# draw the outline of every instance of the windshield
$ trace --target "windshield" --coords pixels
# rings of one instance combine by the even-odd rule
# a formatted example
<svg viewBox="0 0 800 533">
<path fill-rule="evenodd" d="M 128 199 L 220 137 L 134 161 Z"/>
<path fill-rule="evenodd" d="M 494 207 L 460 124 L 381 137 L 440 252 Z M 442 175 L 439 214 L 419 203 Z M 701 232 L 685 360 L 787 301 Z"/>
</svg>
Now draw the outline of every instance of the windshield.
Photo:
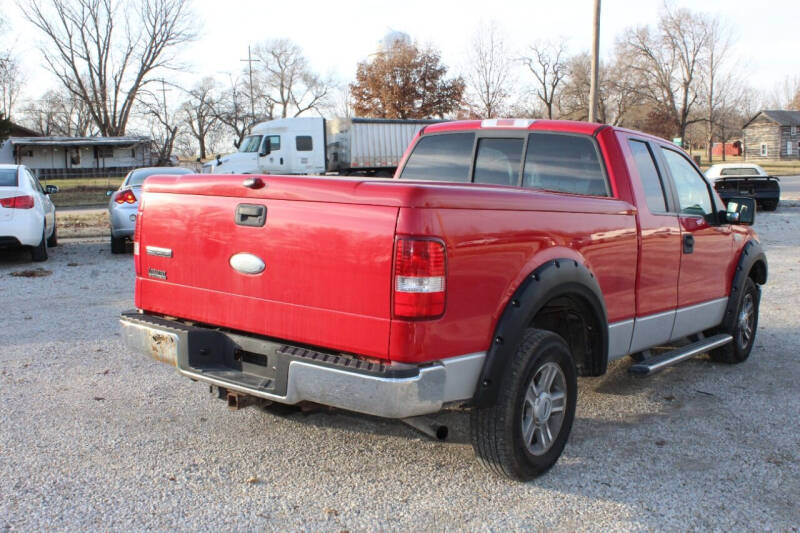
<svg viewBox="0 0 800 533">
<path fill-rule="evenodd" d="M 17 180 L 17 168 L 9 168 L 7 169 L 0 169 L 0 186 L 4 186 L 15 187 L 18 185 Z"/>
<path fill-rule="evenodd" d="M 134 170 L 124 184 L 130 186 L 140 186 L 146 178 L 152 175 L 177 175 L 192 174 L 191 170 L 179 167 L 165 167 L 161 168 L 147 168 Z"/>
<path fill-rule="evenodd" d="M 239 152 L 257 152 L 259 148 L 262 139 L 262 135 L 253 135 L 245 137 L 239 147 Z"/>
</svg>

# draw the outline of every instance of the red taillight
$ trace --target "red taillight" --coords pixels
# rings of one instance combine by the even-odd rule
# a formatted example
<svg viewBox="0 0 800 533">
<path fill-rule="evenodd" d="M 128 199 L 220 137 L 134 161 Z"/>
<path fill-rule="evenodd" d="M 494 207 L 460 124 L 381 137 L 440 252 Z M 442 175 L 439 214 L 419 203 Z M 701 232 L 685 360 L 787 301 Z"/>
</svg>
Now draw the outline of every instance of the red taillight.
<svg viewBox="0 0 800 533">
<path fill-rule="evenodd" d="M 445 308 L 446 254 L 444 244 L 439 241 L 407 238 L 398 238 L 396 248 L 394 290 L 394 316 L 406 318 L 433 318 L 443 314 Z"/>
<path fill-rule="evenodd" d="M 117 192 L 114 198 L 114 201 L 119 204 L 127 203 L 130 204 L 136 203 L 137 199 L 131 189 L 125 189 L 127 190 Z"/>
<path fill-rule="evenodd" d="M 30 209 L 34 207 L 34 200 L 33 196 L 29 196 L 20 196 L 0 199 L 0 206 L 5 208 L 20 209 Z"/>
</svg>

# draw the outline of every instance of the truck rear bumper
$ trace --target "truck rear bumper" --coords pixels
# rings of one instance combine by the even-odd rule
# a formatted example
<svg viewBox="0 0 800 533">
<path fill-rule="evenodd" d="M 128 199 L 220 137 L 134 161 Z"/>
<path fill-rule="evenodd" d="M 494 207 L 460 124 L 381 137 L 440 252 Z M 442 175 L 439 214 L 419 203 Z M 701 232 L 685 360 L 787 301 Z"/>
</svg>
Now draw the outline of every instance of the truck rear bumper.
<svg viewBox="0 0 800 533">
<path fill-rule="evenodd" d="M 284 404 L 295 404 L 306 401 L 371 415 L 389 418 L 405 418 L 438 412 L 446 403 L 469 400 L 474 394 L 485 357 L 484 351 L 420 365 L 386 364 L 366 361 L 347 355 L 321 352 L 310 348 L 290 345 L 282 341 L 182 323 L 133 311 L 123 313 L 120 319 L 124 341 L 131 350 L 144 353 L 158 360 L 174 366 L 185 376 L 217 386 Z"/>
</svg>

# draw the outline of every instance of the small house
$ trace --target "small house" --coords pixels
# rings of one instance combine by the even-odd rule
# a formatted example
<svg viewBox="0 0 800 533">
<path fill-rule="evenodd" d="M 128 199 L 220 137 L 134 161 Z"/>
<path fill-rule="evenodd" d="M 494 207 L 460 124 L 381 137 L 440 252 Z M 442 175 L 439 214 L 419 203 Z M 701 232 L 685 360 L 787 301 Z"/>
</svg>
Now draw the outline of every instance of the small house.
<svg viewBox="0 0 800 533">
<path fill-rule="evenodd" d="M 0 150 L 0 162 L 26 165 L 40 178 L 95 177 L 122 176 L 133 168 L 151 165 L 152 160 L 149 137 L 27 137 L 11 137 L 5 142 Z"/>
<path fill-rule="evenodd" d="M 800 160 L 800 111 L 780 110 L 762 110 L 743 126 L 744 160 Z"/>
</svg>

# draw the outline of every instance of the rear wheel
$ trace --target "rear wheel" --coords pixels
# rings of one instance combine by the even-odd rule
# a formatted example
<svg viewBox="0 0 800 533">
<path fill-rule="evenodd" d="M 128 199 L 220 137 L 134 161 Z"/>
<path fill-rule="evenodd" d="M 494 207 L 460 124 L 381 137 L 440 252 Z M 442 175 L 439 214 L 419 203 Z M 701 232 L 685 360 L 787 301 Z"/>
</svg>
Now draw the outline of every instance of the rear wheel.
<svg viewBox="0 0 800 533">
<path fill-rule="evenodd" d="M 46 230 L 46 226 L 43 225 L 42 237 L 39 244 L 31 248 L 31 255 L 32 261 L 37 262 L 41 262 L 47 260 L 48 256 L 47 248 L 46 244 L 47 240 L 45 234 Z"/>
<path fill-rule="evenodd" d="M 126 252 L 126 239 L 123 237 L 114 237 L 112 234 L 111 239 L 111 250 L 113 254 L 122 254 Z"/>
<path fill-rule="evenodd" d="M 47 240 L 47 246 L 50 247 L 55 247 L 58 245 L 57 234 L 57 226 L 55 217 L 54 215 L 53 226 L 53 231 L 51 235 Z"/>
<path fill-rule="evenodd" d="M 711 351 L 709 355 L 714 361 L 732 364 L 743 362 L 748 358 L 753 346 L 758 323 L 758 315 L 760 299 L 760 289 L 752 279 L 748 277 L 744 282 L 732 326 L 718 331 L 722 333 L 728 333 L 733 337 L 733 341 L 721 347 Z"/>
<path fill-rule="evenodd" d="M 512 367 L 502 382 L 497 402 L 491 407 L 474 409 L 471 414 L 471 433 L 473 448 L 480 462 L 495 473 L 519 480 L 529 480 L 544 473 L 556 463 L 566 444 L 574 418 L 577 394 L 576 369 L 567 344 L 561 337 L 551 332 L 529 328 L 525 333 L 511 363 Z"/>
<path fill-rule="evenodd" d="M 762 202 L 762 206 L 765 211 L 775 211 L 777 208 L 779 201 L 777 200 L 766 200 Z"/>
</svg>

